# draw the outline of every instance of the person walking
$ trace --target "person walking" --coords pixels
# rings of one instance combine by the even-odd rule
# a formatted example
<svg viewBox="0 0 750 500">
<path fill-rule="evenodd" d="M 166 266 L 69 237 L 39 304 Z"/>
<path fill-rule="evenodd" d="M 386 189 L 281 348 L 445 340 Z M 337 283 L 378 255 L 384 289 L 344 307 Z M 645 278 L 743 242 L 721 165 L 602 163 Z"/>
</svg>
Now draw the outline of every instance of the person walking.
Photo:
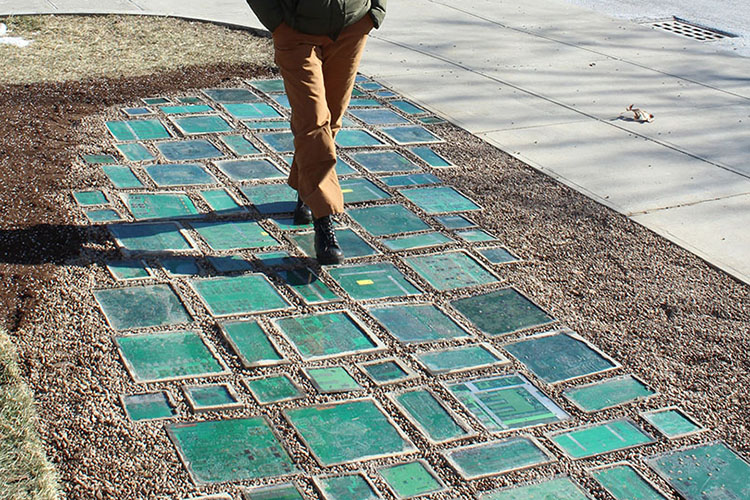
<svg viewBox="0 0 750 500">
<path fill-rule="evenodd" d="M 295 151 L 287 183 L 297 191 L 298 197 L 294 217 L 295 224 L 313 223 L 315 232 L 315 249 L 318 262 L 322 265 L 343 263 L 344 256 L 335 236 L 333 215 L 344 211 L 343 197 L 336 173 L 335 136 L 341 128 L 344 113 L 348 107 L 359 64 L 369 31 L 380 27 L 385 16 L 386 0 L 246 0 L 260 21 L 272 34 L 276 62 L 279 67 L 292 111 L 291 122 Z"/>
</svg>

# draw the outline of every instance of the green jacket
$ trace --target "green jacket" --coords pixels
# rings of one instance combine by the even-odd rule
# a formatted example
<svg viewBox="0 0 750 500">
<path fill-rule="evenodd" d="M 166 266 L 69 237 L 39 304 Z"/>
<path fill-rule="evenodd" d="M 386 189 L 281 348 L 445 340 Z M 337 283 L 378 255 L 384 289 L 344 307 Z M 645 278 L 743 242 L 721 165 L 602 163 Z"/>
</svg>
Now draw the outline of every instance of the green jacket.
<svg viewBox="0 0 750 500">
<path fill-rule="evenodd" d="M 368 13 L 372 16 L 374 27 L 379 28 L 385 16 L 386 0 L 246 0 L 260 21 L 272 33 L 283 21 L 296 30 L 304 33 L 316 35 L 328 35 L 335 39 L 343 28 L 355 23 Z"/>
</svg>

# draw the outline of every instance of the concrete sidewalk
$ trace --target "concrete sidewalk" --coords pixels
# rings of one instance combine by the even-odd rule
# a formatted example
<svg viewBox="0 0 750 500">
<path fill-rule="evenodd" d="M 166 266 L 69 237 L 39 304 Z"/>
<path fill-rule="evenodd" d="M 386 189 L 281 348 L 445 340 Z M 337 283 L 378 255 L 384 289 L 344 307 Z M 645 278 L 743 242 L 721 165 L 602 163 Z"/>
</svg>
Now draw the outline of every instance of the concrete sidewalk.
<svg viewBox="0 0 750 500">
<path fill-rule="evenodd" d="M 390 0 L 387 23 L 372 38 L 361 70 L 480 137 L 605 205 L 616 210 L 691 251 L 748 284 L 750 279 L 750 134 L 750 60 L 725 52 L 705 43 L 608 17 L 554 0 L 539 0 L 530 5 L 519 0 L 465 0 L 461 3 L 436 0 Z M 120 13 L 170 15 L 261 28 L 243 0 L 220 0 L 209 5 L 168 0 L 99 0 L 0 0 L 0 15 L 38 13 Z M 652 124 L 630 122 L 623 110 L 631 103 L 656 115 Z"/>
</svg>

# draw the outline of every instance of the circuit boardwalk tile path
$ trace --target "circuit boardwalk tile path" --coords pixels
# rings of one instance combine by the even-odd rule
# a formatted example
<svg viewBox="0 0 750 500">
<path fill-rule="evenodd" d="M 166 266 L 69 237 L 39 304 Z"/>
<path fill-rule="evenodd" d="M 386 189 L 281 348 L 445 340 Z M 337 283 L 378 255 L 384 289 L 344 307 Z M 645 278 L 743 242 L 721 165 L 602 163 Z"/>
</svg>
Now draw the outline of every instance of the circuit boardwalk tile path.
<svg viewBox="0 0 750 500">
<path fill-rule="evenodd" d="M 748 475 L 748 461 L 722 443 L 638 374 L 565 325 L 567 318 L 554 316 L 555 304 L 508 278 L 505 269 L 523 264 L 523 251 L 477 225 L 471 214 L 483 209 L 466 194 L 443 181 L 450 169 L 463 167 L 452 155 L 439 118 L 360 74 L 351 108 L 336 142 L 346 150 L 337 163 L 346 209 L 335 229 L 348 257 L 344 265 L 321 268 L 312 258 L 312 227 L 291 224 L 296 195 L 284 182 L 294 146 L 288 122 L 290 112 L 280 79 L 250 81 L 230 88 L 203 89 L 192 96 L 151 96 L 101 117 L 100 131 L 112 154 L 85 155 L 80 164 L 103 184 L 79 187 L 69 197 L 83 220 L 110 216 L 121 220 L 105 224 L 118 253 L 102 260 L 101 282 L 91 288 L 120 358 L 123 381 L 119 407 L 124 419 L 170 437 L 175 464 L 181 459 L 193 498 L 227 490 L 227 498 L 384 499 L 423 497 L 433 499 L 584 499 L 602 496 L 656 498 L 679 494 L 687 498 L 750 498 L 746 484 L 733 479 Z"/>
</svg>

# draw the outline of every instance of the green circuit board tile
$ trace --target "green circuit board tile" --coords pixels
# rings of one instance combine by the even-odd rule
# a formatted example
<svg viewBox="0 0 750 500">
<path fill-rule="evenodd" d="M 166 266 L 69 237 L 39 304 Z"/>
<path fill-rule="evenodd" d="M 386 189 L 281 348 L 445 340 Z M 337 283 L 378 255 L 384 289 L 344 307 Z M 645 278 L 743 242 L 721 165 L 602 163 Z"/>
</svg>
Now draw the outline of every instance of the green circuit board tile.
<svg viewBox="0 0 750 500">
<path fill-rule="evenodd" d="M 750 498 L 750 483 L 746 480 L 750 474 L 750 463 L 721 442 L 714 442 L 654 456 L 646 460 L 649 466 L 687 500 L 721 499 L 734 500 Z"/>
<path fill-rule="evenodd" d="M 522 436 L 514 436 L 502 440 L 461 447 L 444 452 L 444 456 L 464 479 L 471 480 L 499 475 L 552 462 L 554 458 L 533 438 Z"/>
<path fill-rule="evenodd" d="M 630 465 L 620 464 L 611 467 L 596 469 L 591 474 L 597 482 L 617 500 L 666 500 L 666 498 L 651 484 L 645 479 L 634 469 Z"/>
<path fill-rule="evenodd" d="M 255 256 L 260 263 L 267 267 L 273 267 L 295 265 L 299 259 L 291 256 L 287 251 L 280 251 L 278 252 L 271 252 L 256 254 Z"/>
<path fill-rule="evenodd" d="M 261 378 L 246 380 L 246 385 L 258 402 L 263 405 L 284 401 L 299 399 L 305 396 L 305 392 L 286 375 L 279 375 L 275 376 L 266 376 Z"/>
<path fill-rule="evenodd" d="M 282 115 L 271 106 L 265 103 L 258 102 L 256 103 L 228 103 L 223 105 L 227 112 L 236 119 L 241 120 L 262 120 L 282 118 Z"/>
<path fill-rule="evenodd" d="M 275 95 L 271 96 L 271 99 L 278 104 L 278 105 L 287 110 L 291 110 L 291 106 L 287 95 L 286 94 L 282 94 L 280 95 Z"/>
<path fill-rule="evenodd" d="M 474 222 L 461 215 L 447 215 L 443 216 L 438 216 L 434 219 L 440 224 L 447 229 L 461 229 L 471 227 L 475 227 L 476 225 Z"/>
<path fill-rule="evenodd" d="M 376 385 L 383 385 L 395 383 L 417 377 L 411 369 L 405 367 L 398 359 L 392 358 L 391 359 L 379 360 L 373 362 L 361 363 L 357 365 Z"/>
<path fill-rule="evenodd" d="M 155 159 L 154 155 L 142 144 L 138 143 L 130 143 L 128 144 L 118 144 L 114 146 L 128 161 L 135 162 L 141 162 L 150 161 Z"/>
<path fill-rule="evenodd" d="M 537 335 L 517 342 L 505 344 L 504 348 L 544 382 L 555 383 L 609 370 L 617 366 L 614 362 L 593 348 L 579 337 L 563 333 Z"/>
<path fill-rule="evenodd" d="M 247 82 L 252 86 L 257 89 L 265 93 L 283 93 L 285 90 L 283 79 L 270 79 L 268 80 L 254 80 Z"/>
<path fill-rule="evenodd" d="M 524 329 L 547 324 L 555 320 L 528 299 L 512 288 L 507 288 L 491 292 L 451 301 L 451 305 L 469 320 L 472 324 L 485 333 L 492 336 L 498 336 Z"/>
<path fill-rule="evenodd" d="M 344 148 L 380 146 L 386 144 L 368 131 L 364 129 L 341 129 L 336 136 L 335 141 L 337 146 Z"/>
<path fill-rule="evenodd" d="M 200 214 L 190 198 L 185 193 L 126 193 L 121 195 L 124 202 L 135 218 L 136 220 L 163 219 L 194 216 Z"/>
<path fill-rule="evenodd" d="M 177 331 L 171 332 L 116 337 L 115 341 L 121 353 L 126 366 L 135 381 L 139 383 L 147 383 L 193 377 L 202 377 L 222 374 L 227 372 L 198 333 L 193 331 Z"/>
<path fill-rule="evenodd" d="M 393 395 L 392 398 L 409 419 L 433 442 L 441 443 L 469 436 L 471 433 L 457 421 L 456 415 L 446 409 L 445 405 L 438 400 L 432 392 L 424 388 L 417 388 Z"/>
<path fill-rule="evenodd" d="M 108 200 L 102 191 L 98 190 L 93 190 L 91 191 L 78 191 L 73 193 L 73 197 L 80 206 L 92 206 L 96 205 L 107 204 Z"/>
<path fill-rule="evenodd" d="M 148 119 L 146 120 L 105 121 L 105 126 L 117 141 L 122 141 L 151 140 L 171 138 L 171 136 L 160 120 L 156 119 Z"/>
<path fill-rule="evenodd" d="M 209 141 L 200 139 L 191 140 L 169 141 L 155 144 L 157 148 L 166 159 L 170 161 L 184 161 L 206 159 L 220 158 L 226 156 L 220 150 Z"/>
<path fill-rule="evenodd" d="M 548 438 L 569 457 L 575 460 L 594 456 L 619 450 L 635 447 L 653 442 L 651 437 L 629 420 L 621 419 L 599 424 L 581 427 L 549 435 Z"/>
<path fill-rule="evenodd" d="M 344 367 L 337 366 L 335 367 L 311 368 L 305 370 L 312 383 L 320 393 L 332 393 L 349 392 L 363 389 Z"/>
<path fill-rule="evenodd" d="M 265 185 L 247 186 L 241 189 L 242 192 L 261 214 L 266 215 L 280 213 L 292 213 L 295 209 L 297 197 L 296 191 L 286 184 L 269 184 Z"/>
<path fill-rule="evenodd" d="M 116 211 L 112 209 L 96 209 L 85 211 L 85 214 L 89 221 L 93 223 L 102 223 L 119 221 L 123 220 L 122 216 Z"/>
<path fill-rule="evenodd" d="M 382 107 L 381 103 L 375 99 L 364 97 L 357 97 L 350 100 L 349 108 L 353 109 L 358 108 L 370 107 L 371 108 L 377 108 Z"/>
<path fill-rule="evenodd" d="M 163 97 L 154 97 L 150 98 L 142 98 L 141 100 L 147 105 L 156 105 L 169 104 L 173 101 L 171 101 L 167 98 Z"/>
<path fill-rule="evenodd" d="M 229 256 L 208 256 L 207 259 L 214 269 L 220 273 L 224 273 L 241 272 L 251 270 L 253 267 L 251 262 L 247 259 L 238 255 L 233 255 Z"/>
<path fill-rule="evenodd" d="M 195 276 L 201 273 L 200 272 L 197 259 L 190 257 L 170 257 L 168 258 L 163 258 L 159 259 L 159 263 L 164 270 L 171 276 Z"/>
<path fill-rule="evenodd" d="M 437 374 L 450 373 L 509 363 L 508 359 L 498 353 L 492 351 L 488 345 L 479 344 L 418 353 L 414 355 L 420 363 L 427 368 L 430 373 Z"/>
<path fill-rule="evenodd" d="M 589 500 L 591 497 L 567 477 L 558 477 L 546 481 L 507 488 L 484 493 L 479 496 L 479 500 Z"/>
<path fill-rule="evenodd" d="M 563 395 L 580 409 L 586 412 L 593 412 L 649 397 L 656 394 L 639 380 L 630 375 L 611 378 L 586 385 L 567 389 L 563 391 Z"/>
<path fill-rule="evenodd" d="M 338 267 L 329 270 L 330 274 L 345 291 L 355 300 L 362 300 L 392 297 L 401 297 L 420 294 L 420 290 L 409 282 L 397 268 L 391 263 L 372 263 L 374 264 L 350 265 Z"/>
<path fill-rule="evenodd" d="M 371 173 L 389 173 L 417 171 L 422 169 L 400 153 L 393 151 L 379 151 L 371 152 L 350 153 L 349 156 Z"/>
<path fill-rule="evenodd" d="M 165 252 L 193 250 L 195 248 L 192 242 L 185 237 L 177 223 L 171 222 L 163 222 L 160 223 L 116 224 L 108 225 L 109 230 L 123 250 L 131 252 Z"/>
<path fill-rule="evenodd" d="M 493 264 L 503 264 L 518 261 L 518 258 L 511 253 L 506 249 L 502 247 L 494 247 L 490 248 L 476 249 L 483 257 Z"/>
<path fill-rule="evenodd" d="M 235 250 L 253 248 L 264 248 L 278 246 L 278 241 L 267 233 L 256 221 L 220 221 L 216 222 L 195 222 L 191 224 L 194 228 L 213 250 Z"/>
<path fill-rule="evenodd" d="M 430 166 L 436 168 L 442 168 L 454 166 L 454 165 L 443 157 L 436 153 L 433 149 L 428 146 L 418 146 L 409 148 L 410 151 Z"/>
<path fill-rule="evenodd" d="M 178 450 L 183 462 L 196 483 L 216 483 L 277 477 L 298 472 L 292 461 L 264 417 L 249 418 L 173 424 L 167 427 L 168 434 Z"/>
<path fill-rule="evenodd" d="M 171 287 L 165 284 L 94 290 L 93 294 L 112 328 L 116 330 L 128 330 L 138 328 L 169 325 L 190 322 L 191 318 L 187 311 Z"/>
<path fill-rule="evenodd" d="M 373 201 L 390 198 L 389 194 L 378 187 L 370 180 L 358 177 L 340 179 L 339 183 L 341 188 L 345 203 L 356 203 L 360 202 Z"/>
<path fill-rule="evenodd" d="M 410 126 L 385 127 L 377 129 L 382 133 L 399 145 L 405 145 L 423 143 L 434 143 L 443 142 L 443 140 L 422 126 L 416 125 Z"/>
<path fill-rule="evenodd" d="M 428 283 L 440 291 L 493 283 L 498 282 L 497 278 L 474 259 L 464 252 L 449 252 L 445 253 L 417 256 L 404 258 L 405 262 Z"/>
<path fill-rule="evenodd" d="M 295 485 L 290 483 L 285 484 L 254 488 L 244 491 L 244 500 L 305 500 L 301 493 Z"/>
<path fill-rule="evenodd" d="M 306 304 L 311 305 L 333 302 L 341 300 L 319 277 L 315 272 L 308 268 L 299 268 L 301 269 L 285 270 L 278 273 L 284 281 L 297 295 L 301 297 Z"/>
<path fill-rule="evenodd" d="M 479 206 L 452 187 L 444 186 L 439 187 L 429 187 L 402 189 L 398 191 L 406 197 L 406 198 L 429 214 L 436 214 L 480 210 Z"/>
<path fill-rule="evenodd" d="M 354 109 L 350 111 L 350 114 L 368 125 L 393 125 L 408 124 L 412 122 L 397 113 L 385 108 L 379 109 Z"/>
<path fill-rule="evenodd" d="M 273 322 L 278 328 L 294 346 L 304 360 L 315 360 L 348 355 L 356 353 L 367 352 L 379 349 L 381 345 L 364 326 L 348 313 L 344 311 L 293 317 L 278 319 Z"/>
<path fill-rule="evenodd" d="M 569 418 L 564 411 L 535 387 L 523 376 L 516 374 L 511 375 L 477 378 L 448 383 L 447 388 L 456 399 L 490 432 L 497 432 L 513 429 L 517 429 L 565 420 Z"/>
<path fill-rule="evenodd" d="M 217 184 L 216 178 L 208 172 L 205 168 L 198 164 L 156 164 L 145 167 L 144 169 L 158 187 L 168 187 Z"/>
<path fill-rule="evenodd" d="M 470 242 L 482 242 L 495 241 L 498 239 L 496 237 L 485 231 L 480 229 L 469 229 L 467 230 L 456 231 L 456 235 L 465 241 Z"/>
<path fill-rule="evenodd" d="M 192 135 L 207 134 L 229 132 L 235 128 L 222 117 L 218 115 L 197 115 L 193 116 L 177 117 L 171 119 L 183 135 Z"/>
<path fill-rule="evenodd" d="M 290 122 L 286 120 L 260 121 L 246 121 L 248 120 L 242 122 L 247 128 L 254 131 L 257 130 L 290 130 Z"/>
<path fill-rule="evenodd" d="M 415 447 L 400 431 L 371 398 L 292 409 L 283 411 L 286 417 L 320 464 L 326 466 L 355 462 L 375 458 L 398 455 L 415 451 Z"/>
<path fill-rule="evenodd" d="M 279 132 L 265 132 L 256 134 L 259 139 L 273 151 L 278 153 L 282 153 L 294 151 L 294 139 L 291 131 L 283 131 Z"/>
<path fill-rule="evenodd" d="M 158 392 L 129 395 L 122 397 L 122 402 L 125 410 L 129 418 L 134 421 L 153 420 L 169 418 L 177 413 L 168 398 L 165 391 Z"/>
<path fill-rule="evenodd" d="M 162 112 L 168 115 L 181 114 L 194 114 L 201 113 L 214 112 L 215 110 L 211 106 L 204 104 L 182 104 L 178 105 L 167 105 L 160 108 Z"/>
<path fill-rule="evenodd" d="M 257 321 L 244 321 L 233 321 L 221 323 L 220 327 L 224 337 L 234 353 L 238 356 L 242 364 L 246 368 L 275 365 L 284 363 L 284 359 L 277 348 Z"/>
<path fill-rule="evenodd" d="M 416 173 L 414 174 L 407 174 L 382 177 L 380 180 L 388 186 L 391 187 L 419 186 L 423 185 L 440 184 L 442 181 L 437 177 L 431 174 L 423 173 Z"/>
<path fill-rule="evenodd" d="M 427 113 L 425 112 L 427 111 L 405 100 L 394 100 L 389 102 L 393 106 L 402 112 L 408 115 Z"/>
<path fill-rule="evenodd" d="M 97 165 L 112 164 L 117 163 L 115 159 L 112 155 L 106 154 L 85 154 L 81 156 L 85 163 L 89 165 Z"/>
<path fill-rule="evenodd" d="M 103 165 L 102 169 L 104 173 L 112 183 L 114 187 L 119 189 L 138 188 L 144 187 L 143 186 L 142 182 L 137 178 L 129 167 L 121 165 Z"/>
<path fill-rule="evenodd" d="M 425 116 L 423 117 L 418 117 L 417 120 L 421 123 L 429 125 L 439 124 L 443 124 L 447 122 L 444 118 L 436 116 Z"/>
<path fill-rule="evenodd" d="M 459 326 L 454 320 L 433 304 L 395 304 L 397 305 L 378 306 L 369 309 L 369 313 L 381 324 L 387 332 L 402 343 L 429 342 L 470 337 L 469 333 Z"/>
<path fill-rule="evenodd" d="M 235 155 L 240 156 L 260 154 L 260 150 L 246 138 L 241 135 L 224 135 L 219 138 Z"/>
<path fill-rule="evenodd" d="M 432 247 L 443 245 L 455 242 L 451 238 L 440 233 L 434 232 L 423 233 L 414 235 L 401 236 L 393 238 L 388 238 L 380 241 L 391 251 L 400 251 Z"/>
<path fill-rule="evenodd" d="M 326 500 L 379 500 L 380 498 L 370 483 L 360 474 L 348 474 L 350 475 L 328 476 L 314 478 L 320 492 Z"/>
<path fill-rule="evenodd" d="M 124 281 L 150 278 L 152 275 L 142 260 L 124 260 L 122 261 L 110 261 L 106 263 L 106 266 L 115 279 Z"/>
<path fill-rule="evenodd" d="M 225 215 L 245 212 L 245 208 L 239 205 L 236 199 L 225 189 L 213 189 L 198 192 L 214 214 L 219 215 Z"/>
<path fill-rule="evenodd" d="M 278 179 L 286 178 L 286 174 L 270 160 L 263 158 L 258 159 L 247 159 L 227 160 L 216 162 L 217 167 L 226 175 L 231 179 L 235 181 L 248 181 Z"/>
<path fill-rule="evenodd" d="M 208 385 L 192 385 L 182 387 L 191 409 L 195 412 L 209 411 L 222 409 L 225 410 L 243 407 L 232 387 L 228 384 L 210 384 Z"/>
<path fill-rule="evenodd" d="M 335 232 L 339 244 L 346 258 L 352 258 L 373 255 L 380 253 L 350 228 L 336 228 Z M 289 235 L 289 237 L 295 244 L 301 250 L 308 256 L 315 257 L 314 240 L 314 232 L 298 232 Z"/>
<path fill-rule="evenodd" d="M 191 283 L 211 314 L 215 317 L 273 311 L 286 309 L 290 307 L 288 303 L 276 290 L 267 278 L 261 274 L 248 274 L 239 276 L 194 280 Z"/>
<path fill-rule="evenodd" d="M 213 88 L 211 89 L 204 89 L 203 93 L 214 101 L 222 104 L 231 103 L 237 103 L 258 102 L 262 99 L 249 90 L 244 88 Z"/>
<path fill-rule="evenodd" d="M 402 205 L 392 205 L 381 205 L 370 207 L 348 209 L 347 214 L 367 231 L 374 236 L 388 236 L 400 233 L 404 233 L 422 231 L 431 228 L 416 215 Z"/>
<path fill-rule="evenodd" d="M 386 483 L 399 499 L 407 499 L 425 495 L 442 491 L 446 489 L 429 466 L 425 463 L 421 461 L 415 461 L 381 468 L 378 471 Z"/>
<path fill-rule="evenodd" d="M 641 413 L 641 417 L 654 427 L 655 427 L 660 434 L 670 439 L 675 439 L 696 433 L 705 429 L 699 425 L 686 415 L 678 408 L 664 408 L 657 410 Z"/>
</svg>

